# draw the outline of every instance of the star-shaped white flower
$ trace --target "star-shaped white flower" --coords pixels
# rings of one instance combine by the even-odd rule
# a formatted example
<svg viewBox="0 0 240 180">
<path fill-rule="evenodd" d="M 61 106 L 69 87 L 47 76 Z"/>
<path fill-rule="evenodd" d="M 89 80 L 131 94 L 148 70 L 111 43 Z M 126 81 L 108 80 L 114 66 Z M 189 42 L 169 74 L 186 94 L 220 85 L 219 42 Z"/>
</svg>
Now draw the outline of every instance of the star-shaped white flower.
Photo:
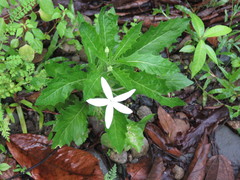
<svg viewBox="0 0 240 180">
<path fill-rule="evenodd" d="M 106 106 L 105 119 L 106 128 L 108 129 L 110 126 L 112 122 L 114 112 L 114 108 L 120 112 L 124 114 L 131 114 L 132 112 L 132 110 L 126 106 L 120 103 L 118 103 L 127 99 L 132 96 L 132 94 L 137 90 L 135 89 L 131 90 L 123 94 L 113 97 L 113 94 L 111 88 L 107 82 L 102 76 L 101 78 L 101 85 L 106 98 L 96 98 L 88 99 L 87 102 L 92 105 L 99 107 Z"/>
</svg>

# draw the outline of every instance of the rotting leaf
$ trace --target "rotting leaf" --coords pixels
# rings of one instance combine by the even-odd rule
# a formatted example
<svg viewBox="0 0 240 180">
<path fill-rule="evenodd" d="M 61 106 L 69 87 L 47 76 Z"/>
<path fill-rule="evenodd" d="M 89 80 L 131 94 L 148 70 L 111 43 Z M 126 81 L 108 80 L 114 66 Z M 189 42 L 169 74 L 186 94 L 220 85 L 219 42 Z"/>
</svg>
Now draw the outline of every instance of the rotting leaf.
<svg viewBox="0 0 240 180">
<path fill-rule="evenodd" d="M 189 129 L 190 128 L 189 123 L 185 122 L 184 120 L 178 119 L 174 119 L 160 106 L 158 109 L 158 115 L 159 123 L 163 129 L 168 135 L 167 138 L 169 138 L 170 142 L 173 143 L 174 143 L 178 135 L 185 136 L 186 133 Z"/>
<path fill-rule="evenodd" d="M 233 167 L 232 168 L 231 163 L 225 156 L 221 155 L 215 155 L 217 156 L 213 156 L 208 160 L 207 165 L 207 169 L 206 173 L 205 180 L 219 179 L 230 180 L 234 180 L 234 176 Z"/>
<path fill-rule="evenodd" d="M 164 140 L 164 135 L 159 128 L 155 125 L 151 123 L 147 124 L 147 125 L 145 129 L 145 133 L 151 138 L 153 142 L 163 150 L 166 151 L 166 152 L 178 157 L 182 155 L 182 153 L 176 148 L 167 146 L 166 144 L 169 144 L 169 140 L 168 142 L 165 138 Z"/>
<path fill-rule="evenodd" d="M 185 150 L 197 143 L 204 133 L 205 129 L 209 128 L 210 127 L 216 123 L 221 121 L 229 116 L 228 109 L 225 107 L 223 107 L 213 112 L 209 117 L 202 121 L 202 122 L 198 127 L 194 129 L 186 135 L 182 143 L 180 144 L 184 147 L 181 149 Z"/>
<path fill-rule="evenodd" d="M 147 177 L 147 179 L 151 180 L 152 179 L 162 179 L 162 176 L 164 172 L 165 168 L 163 163 L 163 159 L 160 157 L 156 157 L 154 161 L 150 172 Z"/>
<path fill-rule="evenodd" d="M 194 155 L 194 157 L 190 164 L 185 178 L 183 179 L 192 180 L 200 180 L 204 179 L 205 173 L 206 161 L 207 163 L 208 158 L 208 154 L 210 150 L 211 145 L 212 144 L 208 143 L 207 134 L 206 132 L 205 134 L 201 140 L 201 142 L 199 143 Z"/>
<path fill-rule="evenodd" d="M 48 155 L 53 151 L 51 148 L 51 143 L 47 139 L 47 137 L 39 135 L 31 134 L 14 134 L 10 136 L 10 142 L 7 142 L 7 145 L 11 153 L 21 166 L 29 168 L 36 164 L 40 162 L 44 159 L 49 156 L 49 158 L 31 171 L 32 177 L 37 180 L 54 179 L 62 180 L 68 179 L 75 180 L 73 179 L 103 180 L 103 174 L 100 169 L 98 160 L 94 156 L 87 152 L 77 149 L 70 147 L 65 146 L 59 149 L 54 153 L 50 156 Z"/>
<path fill-rule="evenodd" d="M 138 163 L 128 163 L 127 166 L 127 171 L 130 176 L 131 176 L 131 180 L 145 180 L 147 177 L 150 170 L 151 166 L 152 163 L 150 159 L 145 157 L 146 158 L 142 158 Z"/>
</svg>

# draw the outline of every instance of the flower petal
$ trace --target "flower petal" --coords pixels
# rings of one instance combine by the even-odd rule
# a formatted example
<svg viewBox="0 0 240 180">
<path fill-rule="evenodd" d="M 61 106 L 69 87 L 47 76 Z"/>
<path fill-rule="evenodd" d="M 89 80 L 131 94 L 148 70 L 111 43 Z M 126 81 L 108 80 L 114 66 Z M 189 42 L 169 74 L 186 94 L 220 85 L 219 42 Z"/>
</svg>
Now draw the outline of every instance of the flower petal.
<svg viewBox="0 0 240 180">
<path fill-rule="evenodd" d="M 132 96 L 132 95 L 136 90 L 137 89 L 133 89 L 123 94 L 119 95 L 115 97 L 114 98 L 115 103 L 116 102 L 120 102 L 125 100 Z"/>
<path fill-rule="evenodd" d="M 126 106 L 122 104 L 117 102 L 113 102 L 112 104 L 115 109 L 124 114 L 131 114 L 132 112 L 132 110 Z"/>
<path fill-rule="evenodd" d="M 101 85 L 104 93 L 107 98 L 111 100 L 113 99 L 113 96 L 111 88 L 105 78 L 101 77 Z"/>
<path fill-rule="evenodd" d="M 105 98 L 94 98 L 86 100 L 89 104 L 99 107 L 108 105 L 109 104 L 109 100 Z"/>
<path fill-rule="evenodd" d="M 105 124 L 107 129 L 109 129 L 112 122 L 114 112 L 114 108 L 113 108 L 112 104 L 110 104 L 106 107 L 105 118 Z"/>
</svg>

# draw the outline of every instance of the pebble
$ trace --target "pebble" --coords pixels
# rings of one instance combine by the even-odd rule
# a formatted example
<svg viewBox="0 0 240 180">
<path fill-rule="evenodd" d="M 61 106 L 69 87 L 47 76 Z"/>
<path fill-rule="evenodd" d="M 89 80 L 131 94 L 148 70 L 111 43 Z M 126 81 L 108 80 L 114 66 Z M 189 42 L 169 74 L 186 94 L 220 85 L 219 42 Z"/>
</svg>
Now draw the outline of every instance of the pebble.
<svg viewBox="0 0 240 180">
<path fill-rule="evenodd" d="M 146 116 L 150 114 L 152 114 L 152 112 L 150 108 L 146 106 L 139 106 L 141 107 L 137 110 L 137 114 L 140 119 L 142 119 Z M 149 122 L 153 122 L 154 121 L 154 117 L 152 117 L 149 121 Z"/>
<path fill-rule="evenodd" d="M 184 176 L 184 169 L 181 167 L 177 165 L 176 164 L 172 170 L 173 174 L 174 174 L 174 178 L 177 180 L 179 180 L 183 178 Z"/>
<path fill-rule="evenodd" d="M 115 162 L 118 163 L 122 164 L 126 163 L 128 159 L 128 155 L 126 151 L 124 151 L 120 154 L 116 152 L 112 151 L 110 153 L 110 159 Z"/>
</svg>

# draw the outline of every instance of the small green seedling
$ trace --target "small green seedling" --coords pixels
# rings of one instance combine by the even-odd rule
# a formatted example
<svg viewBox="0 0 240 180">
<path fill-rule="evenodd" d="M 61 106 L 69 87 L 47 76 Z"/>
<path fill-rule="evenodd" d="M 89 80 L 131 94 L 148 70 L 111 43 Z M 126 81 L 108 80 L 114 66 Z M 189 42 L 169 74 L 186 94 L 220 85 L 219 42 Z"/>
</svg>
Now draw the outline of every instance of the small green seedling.
<svg viewBox="0 0 240 180">
<path fill-rule="evenodd" d="M 196 34 L 195 32 L 197 44 L 195 48 L 193 45 L 188 45 L 183 47 L 179 52 L 183 52 L 190 53 L 194 51 L 194 55 L 193 60 L 190 65 L 190 67 L 192 78 L 202 69 L 204 64 L 205 64 L 206 59 L 207 54 L 211 60 L 216 64 L 218 65 L 220 63 L 213 48 L 206 44 L 205 40 L 210 37 L 217 37 L 225 35 L 231 32 L 233 30 L 232 29 L 226 26 L 222 25 L 217 25 L 212 27 L 205 30 L 205 27 L 203 21 L 196 15 L 192 13 L 190 13 L 191 20 L 193 27 L 196 32 Z"/>
</svg>

